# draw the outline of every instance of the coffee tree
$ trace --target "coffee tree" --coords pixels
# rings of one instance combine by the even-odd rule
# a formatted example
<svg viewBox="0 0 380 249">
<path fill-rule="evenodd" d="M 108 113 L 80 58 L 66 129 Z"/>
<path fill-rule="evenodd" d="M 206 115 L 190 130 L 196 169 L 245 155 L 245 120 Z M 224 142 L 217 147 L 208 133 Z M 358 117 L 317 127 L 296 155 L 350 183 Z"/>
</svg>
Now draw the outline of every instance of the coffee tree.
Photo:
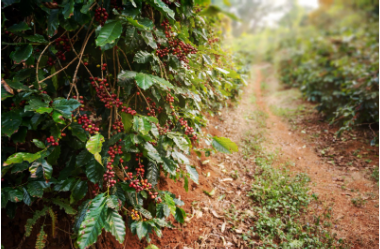
<svg viewBox="0 0 380 249">
<path fill-rule="evenodd" d="M 49 232 L 54 238 L 56 224 L 63 217 L 75 217 L 72 227 L 76 247 L 86 248 L 96 242 L 103 229 L 111 234 L 122 244 L 127 230 L 148 241 L 153 232 L 160 237 L 162 228 L 174 226 L 166 219 L 172 215 L 179 224 L 184 222 L 187 213 L 180 207 L 185 204 L 173 194 L 158 187 L 160 178 L 183 179 L 186 191 L 190 180 L 198 184 L 198 174 L 188 157 L 191 151 L 208 156 L 216 150 L 226 153 L 237 151 L 237 146 L 227 138 L 210 136 L 201 130 L 208 123 L 204 115 L 221 109 L 227 101 L 235 99 L 244 82 L 227 53 L 221 49 L 219 39 L 221 33 L 218 13 L 209 10 L 208 1 L 203 0 L 121 0 L 64 0 L 60 1 L 20 0 L 2 1 L 2 175 L 1 204 L 10 218 L 15 217 L 17 206 L 28 205 L 35 210 L 33 217 L 26 221 L 25 237 L 29 237 L 37 222 L 41 224 L 35 248 L 44 248 Z M 49 224 L 51 232 L 46 229 Z"/>
</svg>

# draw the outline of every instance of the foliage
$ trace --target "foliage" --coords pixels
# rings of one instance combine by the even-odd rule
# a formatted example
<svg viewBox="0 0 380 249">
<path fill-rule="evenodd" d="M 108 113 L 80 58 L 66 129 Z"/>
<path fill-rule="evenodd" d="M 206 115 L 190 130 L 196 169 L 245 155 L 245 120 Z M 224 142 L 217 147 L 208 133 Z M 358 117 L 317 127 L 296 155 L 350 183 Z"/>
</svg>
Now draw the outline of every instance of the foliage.
<svg viewBox="0 0 380 249">
<path fill-rule="evenodd" d="M 318 103 L 317 109 L 325 114 L 332 123 L 338 123 L 342 126 L 338 133 L 349 130 L 358 125 L 379 122 L 379 109 L 378 36 L 378 16 L 369 15 L 340 4 L 332 5 L 331 10 L 320 9 L 310 15 L 310 24 L 305 26 L 297 37 L 292 36 L 282 40 L 276 53 L 279 60 L 279 74 L 283 83 L 300 88 L 307 100 Z"/>
<path fill-rule="evenodd" d="M 371 176 L 379 185 L 379 167 L 376 167 L 373 171 L 371 175 Z"/>
<path fill-rule="evenodd" d="M 242 234 L 241 238 L 246 241 L 254 248 L 345 248 L 345 241 L 339 240 L 320 224 L 321 216 L 314 216 L 307 221 L 307 211 L 310 204 L 314 204 L 313 199 L 317 199 L 315 194 L 310 195 L 308 185 L 310 181 L 309 177 L 303 173 L 292 176 L 289 170 L 283 164 L 281 168 L 272 167 L 273 162 L 277 160 L 276 154 L 268 153 L 259 148 L 255 162 L 260 169 L 258 174 L 254 175 L 255 180 L 247 194 L 252 200 L 251 210 L 237 211 L 233 206 L 228 210 L 227 215 L 230 219 L 236 222 L 239 219 L 253 219 L 253 226 Z M 261 243 L 257 245 L 258 237 Z"/>
<path fill-rule="evenodd" d="M 202 16 L 197 13 L 208 6 L 208 1 L 185 1 L 137 0 L 131 1 L 111 0 L 97 1 L 89 0 L 52 2 L 36 0 L 21 1 L 3 1 L 2 38 L 2 206 L 12 218 L 18 206 L 26 204 L 32 206 L 42 199 L 45 206 L 26 222 L 27 237 L 40 217 L 49 215 L 52 229 L 53 237 L 61 215 L 74 217 L 73 229 L 76 246 L 85 249 L 95 242 L 104 229 L 112 234 L 122 244 L 127 230 L 149 241 L 151 233 L 162 234 L 161 228 L 173 226 L 165 221 L 172 214 L 179 224 L 184 222 L 187 213 L 180 207 L 183 203 L 172 194 L 157 187 L 158 179 L 166 177 L 176 180 L 183 178 L 188 189 L 188 177 L 198 184 L 198 173 L 196 167 L 191 166 L 188 156 L 192 150 L 208 155 L 212 152 L 219 151 L 230 153 L 238 149 L 228 138 L 214 137 L 201 132 L 207 121 L 204 114 L 219 111 L 228 100 L 235 100 L 245 83 L 228 54 L 222 50 L 218 38 L 221 34 L 219 15 L 208 13 Z M 42 248 L 47 239 L 42 225 L 35 247 Z M 199 147 L 200 140 L 205 140 L 212 148 Z M 126 224 L 122 215 L 128 216 Z"/>
</svg>

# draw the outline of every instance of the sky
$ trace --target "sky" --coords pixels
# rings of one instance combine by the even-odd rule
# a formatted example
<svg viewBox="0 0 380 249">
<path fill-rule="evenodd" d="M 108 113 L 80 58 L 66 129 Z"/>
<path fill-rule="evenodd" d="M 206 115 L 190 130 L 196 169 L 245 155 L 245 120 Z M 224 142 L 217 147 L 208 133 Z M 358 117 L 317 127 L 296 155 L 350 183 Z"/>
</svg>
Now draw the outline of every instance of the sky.
<svg viewBox="0 0 380 249">
<path fill-rule="evenodd" d="M 286 13 L 282 11 L 278 11 L 278 12 L 271 13 L 266 16 L 263 21 L 264 21 L 265 24 L 263 25 L 272 26 L 276 26 L 276 22 Z M 299 5 L 309 8 L 311 10 L 318 8 L 319 4 L 318 5 L 318 0 L 298 0 Z M 272 4 L 274 5 L 281 5 L 286 1 L 282 0 L 269 0 L 274 3 Z M 266 1 L 268 0 L 263 0 Z"/>
<path fill-rule="evenodd" d="M 279 10 L 270 12 L 262 19 L 259 25 L 261 26 L 265 26 L 274 27 L 278 25 L 278 22 L 281 18 L 287 11 L 286 9 L 282 8 L 281 7 L 285 5 L 287 2 L 287 0 L 259 0 L 275 8 L 277 7 L 280 8 Z M 318 5 L 318 0 L 298 0 L 298 4 L 305 7 L 309 10 L 311 11 L 317 8 L 318 8 L 319 4 Z M 236 7 L 232 6 L 232 7 L 228 9 L 228 11 L 238 16 L 239 17 L 238 11 Z M 238 0 L 243 4 L 244 4 L 250 1 L 255 2 L 252 0 Z M 249 22 L 250 26 L 254 24 L 253 20 Z M 223 5 L 221 0 L 215 0 L 221 2 L 221 5 Z M 240 25 L 242 24 L 237 24 Z"/>
<path fill-rule="evenodd" d="M 298 0 L 298 2 L 300 5 L 310 7 L 314 9 L 318 7 L 318 0 Z"/>
</svg>

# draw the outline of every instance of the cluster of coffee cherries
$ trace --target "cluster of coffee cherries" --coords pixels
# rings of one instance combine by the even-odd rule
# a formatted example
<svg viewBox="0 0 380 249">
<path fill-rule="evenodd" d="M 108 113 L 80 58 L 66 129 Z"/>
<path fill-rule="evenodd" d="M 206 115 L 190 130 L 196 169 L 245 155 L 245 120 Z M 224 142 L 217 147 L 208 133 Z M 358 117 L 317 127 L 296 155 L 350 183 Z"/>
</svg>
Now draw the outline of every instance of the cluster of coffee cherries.
<svg viewBox="0 0 380 249">
<path fill-rule="evenodd" d="M 104 71 L 106 70 L 107 64 L 105 63 L 102 64 L 104 65 L 99 65 L 96 67 L 101 67 L 101 70 Z"/>
<path fill-rule="evenodd" d="M 197 141 L 197 137 L 195 133 L 194 135 L 194 129 L 188 125 L 187 121 L 182 118 L 180 118 L 179 121 L 180 125 L 184 128 L 185 128 L 185 134 L 189 136 L 191 140 L 195 141 L 196 139 Z"/>
<path fill-rule="evenodd" d="M 116 154 L 117 155 L 123 154 L 121 150 L 123 146 L 116 144 L 114 145 L 109 147 L 109 149 L 107 153 L 109 154 L 110 158 L 109 162 L 107 164 L 107 169 L 103 176 L 104 182 L 105 182 L 107 187 L 110 188 L 111 188 L 116 184 L 116 180 L 112 178 L 116 177 L 115 176 L 115 171 L 113 171 L 113 167 L 112 165 L 114 162 Z M 124 161 L 120 157 L 119 162 L 121 163 Z M 126 170 L 129 167 L 125 167 Z"/>
<path fill-rule="evenodd" d="M 169 44 L 172 48 L 172 51 L 174 55 L 176 55 L 179 60 L 184 62 L 188 65 L 189 61 L 186 56 L 189 54 L 196 54 L 198 50 L 189 44 L 187 44 L 182 41 L 178 39 L 173 39 L 171 42 L 169 38 Z"/>
<path fill-rule="evenodd" d="M 174 106 L 171 104 L 174 102 L 174 98 L 169 92 L 166 97 L 166 101 L 170 104 L 170 108 L 173 109 L 174 109 Z"/>
<path fill-rule="evenodd" d="M 162 112 L 162 108 L 157 109 L 156 104 L 150 97 L 147 97 L 146 99 L 150 106 L 150 108 L 148 107 L 146 107 L 147 112 L 148 111 L 147 115 L 150 116 L 151 116 L 155 117 L 156 115 L 156 108 L 160 114 Z"/>
<path fill-rule="evenodd" d="M 113 171 L 109 171 L 107 170 L 103 177 L 104 177 L 104 182 L 106 182 L 106 186 L 107 188 L 111 188 L 116 184 L 116 180 L 111 178 L 115 177 L 114 176 L 115 172 Z M 110 174 L 108 175 L 107 176 L 107 171 Z"/>
<path fill-rule="evenodd" d="M 51 146 L 57 146 L 59 145 L 58 141 L 59 143 L 59 138 L 56 139 L 52 136 L 49 137 L 45 140 L 49 143 L 51 143 Z"/>
<path fill-rule="evenodd" d="M 137 114 L 137 112 L 129 107 L 128 108 L 124 106 L 123 106 L 121 111 L 127 113 L 127 114 L 131 114 L 133 116 Z"/>
<path fill-rule="evenodd" d="M 136 153 L 136 159 L 134 160 L 138 161 L 142 158 L 140 157 L 143 157 L 143 153 Z"/>
<path fill-rule="evenodd" d="M 6 35 L 13 36 L 14 34 L 7 30 L 5 32 Z"/>
<path fill-rule="evenodd" d="M 143 164 L 139 162 L 138 166 L 140 166 L 136 169 L 137 175 L 141 175 L 143 177 L 145 173 L 144 165 Z"/>
<path fill-rule="evenodd" d="M 165 135 L 169 130 L 169 125 L 167 124 L 166 123 L 164 127 L 160 126 L 160 125 L 158 122 L 156 125 L 160 135 Z"/>
<path fill-rule="evenodd" d="M 70 42 L 69 44 L 69 40 L 64 34 L 62 37 L 58 38 L 55 40 L 56 46 L 56 48 L 59 47 L 63 48 L 61 49 L 68 52 L 71 50 Z"/>
<path fill-rule="evenodd" d="M 112 126 L 112 128 L 113 130 L 118 132 L 119 133 L 123 131 L 124 131 L 124 126 L 122 122 L 122 120 L 118 119 L 120 120 L 116 120 Z"/>
<path fill-rule="evenodd" d="M 138 212 L 139 211 L 137 211 L 133 209 L 132 208 L 131 215 L 131 219 L 134 220 L 140 220 L 140 216 Z"/>
<path fill-rule="evenodd" d="M 126 177 L 124 179 L 125 181 L 130 180 L 132 180 L 133 176 L 133 173 L 132 172 L 128 172 Z"/>
<path fill-rule="evenodd" d="M 150 198 L 154 199 L 157 198 L 158 194 L 158 192 L 153 192 L 149 191 L 148 194 L 149 192 Z"/>
<path fill-rule="evenodd" d="M 111 159 L 110 158 L 111 165 L 114 161 L 114 159 L 116 155 L 118 155 L 122 154 L 122 146 L 117 144 L 114 145 L 110 147 L 109 148 L 108 152 L 107 152 L 109 155 Z M 120 158 L 121 162 L 123 162 L 122 158 L 121 160 Z"/>
<path fill-rule="evenodd" d="M 159 43 L 157 44 L 158 48 L 156 51 L 156 55 L 162 58 L 163 57 L 169 54 L 170 50 L 169 48 L 162 48 L 161 50 L 160 46 L 161 46 Z"/>
<path fill-rule="evenodd" d="M 56 55 L 60 60 L 65 61 L 66 61 L 65 53 L 62 51 L 58 51 Z"/>
<path fill-rule="evenodd" d="M 188 126 L 187 121 L 182 118 L 181 119 L 180 117 L 179 122 L 182 127 L 187 127 Z"/>
<path fill-rule="evenodd" d="M 108 18 L 108 14 L 105 8 L 99 7 L 99 8 L 95 10 L 95 20 L 102 26 L 103 26 Z"/>
<path fill-rule="evenodd" d="M 111 0 L 110 3 L 110 5 L 111 9 L 115 9 L 119 11 L 121 11 L 123 8 L 119 6 L 118 5 L 117 0 Z"/>
<path fill-rule="evenodd" d="M 21 101 L 18 105 L 18 107 L 22 107 L 21 108 L 26 105 L 26 100 Z M 17 107 L 16 106 L 14 103 L 13 103 L 12 102 L 10 109 L 11 110 Z"/>
<path fill-rule="evenodd" d="M 56 48 L 61 48 L 61 50 L 56 53 L 56 55 L 60 60 L 64 61 L 66 60 L 65 53 L 71 51 L 71 47 L 69 41 L 69 40 L 65 35 L 61 37 L 56 39 L 55 41 L 56 45 Z"/>
<path fill-rule="evenodd" d="M 94 190 L 91 192 L 96 196 L 99 190 L 99 186 L 97 182 L 94 186 Z"/>
<path fill-rule="evenodd" d="M 198 50 L 189 44 L 184 43 L 184 42 L 177 38 L 172 34 L 170 25 L 168 20 L 164 20 L 161 24 L 161 25 L 164 29 L 165 34 L 166 38 L 168 38 L 169 47 L 167 48 L 161 48 L 161 44 L 159 43 L 157 44 L 158 48 L 156 51 L 156 53 L 159 57 L 163 57 L 167 55 L 171 52 L 174 55 L 181 61 L 182 61 L 186 64 L 190 63 L 189 62 L 188 58 L 187 60 L 187 55 L 192 54 L 196 54 Z M 187 69 L 188 68 L 190 67 L 187 65 Z"/>
<path fill-rule="evenodd" d="M 147 107 L 146 108 L 147 112 L 148 111 L 147 115 L 150 116 L 156 117 L 154 116 L 156 116 L 155 109 Z"/>
<path fill-rule="evenodd" d="M 214 43 L 219 41 L 219 38 L 215 37 L 217 38 L 212 38 L 208 39 L 208 42 L 210 45 Z"/>
<path fill-rule="evenodd" d="M 141 175 L 141 177 L 143 177 L 145 173 L 144 165 L 141 162 L 141 157 L 144 155 L 141 153 L 136 153 L 136 159 L 134 160 L 138 161 L 138 168 L 136 169 L 137 175 Z"/>
<path fill-rule="evenodd" d="M 84 111 L 84 106 L 85 108 L 84 103 L 83 96 L 79 96 L 79 101 L 81 105 L 80 107 L 80 111 Z M 77 96 L 74 96 L 71 98 L 76 99 L 77 99 Z"/>
<path fill-rule="evenodd" d="M 134 179 L 136 180 L 131 180 L 129 187 L 131 187 L 135 189 L 137 193 L 138 192 L 145 190 L 148 190 L 152 188 L 152 184 L 148 182 L 148 180 L 147 179 L 143 179 L 139 180 L 140 179 Z"/>
<path fill-rule="evenodd" d="M 117 96 L 115 93 L 109 93 L 111 89 L 110 88 L 106 78 L 102 79 L 97 77 L 90 77 L 91 83 L 92 86 L 95 87 L 99 100 L 104 103 L 106 108 L 110 109 L 114 106 L 116 106 L 116 108 L 119 108 L 123 103 Z M 98 82 L 98 85 L 95 83 Z"/>
<path fill-rule="evenodd" d="M 55 62 L 52 57 L 49 57 L 47 63 L 49 66 L 53 66 L 55 63 Z"/>
<path fill-rule="evenodd" d="M 86 131 L 88 131 L 92 136 L 92 134 L 96 134 L 99 130 L 99 128 L 88 118 L 87 114 L 85 114 L 81 116 L 78 116 L 77 120 L 78 124 L 81 124 L 83 129 Z"/>
</svg>

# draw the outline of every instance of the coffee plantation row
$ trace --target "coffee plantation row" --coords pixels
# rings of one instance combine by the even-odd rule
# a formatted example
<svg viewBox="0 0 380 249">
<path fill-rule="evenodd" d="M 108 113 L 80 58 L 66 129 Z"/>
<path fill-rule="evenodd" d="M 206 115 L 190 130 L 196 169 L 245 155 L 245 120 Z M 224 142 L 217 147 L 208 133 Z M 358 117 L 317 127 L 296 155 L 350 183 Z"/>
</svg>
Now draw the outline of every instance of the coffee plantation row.
<svg viewBox="0 0 380 249">
<path fill-rule="evenodd" d="M 34 210 L 33 216 L 26 221 L 24 239 L 30 238 L 33 230 L 39 229 L 35 248 L 45 248 L 48 237 L 52 240 L 60 231 L 55 227 L 63 220 L 73 220 L 71 235 L 76 248 L 86 248 L 95 243 L 103 230 L 111 233 L 120 244 L 124 243 L 126 229 L 149 242 L 154 232 L 160 238 L 163 228 L 176 226 L 167 220 L 172 215 L 178 223 L 184 223 L 187 214 L 181 207 L 185 203 L 168 191 L 158 188 L 160 178 L 181 179 L 187 192 L 190 180 L 198 184 L 198 172 L 189 159 L 190 151 L 208 156 L 216 151 L 231 153 L 238 150 L 236 144 L 224 137 L 212 137 L 204 131 L 208 121 L 205 116 L 219 111 L 230 101 L 234 101 L 245 84 L 243 71 L 221 47 L 222 32 L 220 23 L 223 13 L 207 0 L 64 0 L 52 1 L 30 0 L 2 0 L 2 158 L 2 173 L 1 204 L 7 215 L 13 219 L 25 204 Z"/>
<path fill-rule="evenodd" d="M 379 124 L 379 70 L 378 51 L 379 47 L 378 40 L 379 31 L 378 20 L 378 6 L 370 1 L 356 1 L 353 6 L 349 6 L 350 2 L 343 3 L 325 7 L 323 13 L 315 12 L 315 16 L 310 18 L 315 22 L 299 29 L 303 31 L 298 37 L 291 37 L 282 40 L 276 53 L 280 55 L 278 71 L 282 82 L 291 86 L 299 87 L 305 97 L 310 101 L 318 103 L 317 109 L 325 114 L 330 121 L 340 125 L 339 133 L 364 125 L 373 129 Z M 376 142 L 376 136 L 372 142 Z M 323 14 L 323 18 L 318 17 Z"/>
</svg>

